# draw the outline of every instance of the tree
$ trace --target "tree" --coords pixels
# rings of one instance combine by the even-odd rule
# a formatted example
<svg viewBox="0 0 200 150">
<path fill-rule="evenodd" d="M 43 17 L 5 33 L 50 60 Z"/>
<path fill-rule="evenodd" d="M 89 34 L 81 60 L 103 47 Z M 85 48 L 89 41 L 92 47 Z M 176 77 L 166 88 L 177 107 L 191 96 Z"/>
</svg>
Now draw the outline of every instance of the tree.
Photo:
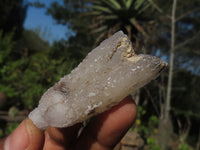
<svg viewBox="0 0 200 150">
<path fill-rule="evenodd" d="M 66 41 L 66 45 L 76 59 L 82 60 L 87 53 L 94 47 L 94 38 L 89 32 L 88 26 L 90 25 L 90 17 L 83 16 L 82 14 L 88 10 L 85 8 L 85 4 L 89 1 L 81 0 L 63 0 L 64 5 L 60 5 L 56 2 L 53 2 L 49 8 L 47 8 L 47 14 L 50 14 L 55 19 L 58 24 L 61 24 L 66 25 L 66 36 L 70 38 Z"/>
<path fill-rule="evenodd" d="M 148 24 L 152 21 L 153 17 L 152 18 L 154 11 L 152 6 L 148 1 L 142 0 L 96 0 L 91 2 L 91 5 L 88 6 L 89 8 L 88 14 L 92 16 L 92 22 L 90 26 L 91 29 L 93 33 L 98 33 L 98 37 L 96 41 L 98 42 L 104 38 L 106 38 L 110 36 L 119 30 L 123 30 L 128 35 L 131 40 L 135 42 L 135 41 L 139 42 L 144 41 L 148 38 L 148 34 L 147 30 Z M 138 51 L 137 47 L 136 46 L 136 51 Z M 141 35 L 139 39 L 138 35 Z"/>
<path fill-rule="evenodd" d="M 163 108 L 161 108 L 161 113 L 159 123 L 159 133 L 160 135 L 158 139 L 160 145 L 162 149 L 162 150 L 166 150 L 170 139 L 171 134 L 173 129 L 172 128 L 172 124 L 170 116 L 171 105 L 170 104 L 171 100 L 172 82 L 173 75 L 174 61 L 174 56 L 175 38 L 175 26 L 176 14 L 175 16 L 177 0 L 173 0 L 172 10 L 171 19 L 171 33 L 170 56 L 169 71 L 168 80 L 167 91 L 166 100 Z M 169 130 L 166 130 L 167 129 Z"/>
<path fill-rule="evenodd" d="M 200 64 L 200 62 L 195 59 L 200 57 L 196 51 L 200 51 L 196 47 L 198 44 L 198 37 L 200 36 L 199 31 L 199 21 L 195 20 L 200 16 L 197 12 L 200 8 L 198 7 L 199 1 L 197 0 L 192 3 L 189 3 L 185 1 L 179 1 L 176 6 L 176 0 L 173 0 L 173 4 L 171 8 L 168 3 L 172 3 L 171 1 L 166 3 L 167 4 L 163 6 L 162 2 L 158 0 L 155 4 L 152 0 L 148 0 L 155 5 L 154 6 L 160 14 L 158 19 L 164 21 L 157 27 L 158 33 L 153 34 L 156 35 L 158 40 L 158 49 L 162 50 L 162 54 L 166 55 L 169 60 L 169 68 L 167 90 L 167 94 L 163 96 L 164 101 L 160 102 L 161 105 L 160 108 L 159 135 L 158 139 L 162 148 L 166 150 L 168 142 L 167 142 L 170 137 L 170 130 L 172 131 L 171 126 L 170 128 L 171 122 L 170 116 L 171 108 L 171 101 L 174 100 L 175 94 L 174 90 L 176 86 L 173 82 L 173 77 L 178 71 L 174 72 L 175 69 L 178 70 L 178 68 L 185 68 L 185 70 L 192 70 L 195 66 L 196 70 L 192 73 L 199 74 L 199 70 L 198 66 L 194 65 L 196 63 Z M 172 11 L 171 15 L 168 16 L 170 8 Z M 171 25 L 166 22 L 170 20 Z M 192 11 L 191 8 L 195 8 Z M 168 53 L 168 47 L 170 50 Z"/>
<path fill-rule="evenodd" d="M 56 43 L 50 48 L 46 46 L 44 40 L 40 39 L 38 35 L 32 31 L 26 31 L 24 34 L 24 38 L 27 39 L 23 41 L 28 43 L 28 46 L 30 46 L 29 40 L 34 41 L 35 45 L 34 50 L 27 47 L 23 48 L 20 53 L 17 53 L 18 57 L 16 57 L 16 53 L 13 55 L 13 48 L 12 35 L 8 35 L 2 38 L 0 35 L 0 47 L 0 91 L 6 94 L 8 98 L 7 104 L 4 108 L 5 110 L 13 105 L 21 109 L 31 109 L 36 106 L 42 94 L 49 87 L 59 80 L 63 76 L 71 71 L 77 63 L 77 60 L 71 58 L 67 48 L 61 43 Z"/>
<path fill-rule="evenodd" d="M 141 40 L 148 37 L 148 30 L 144 30 L 152 20 L 154 11 L 150 3 L 144 0 L 124 0 L 104 0 L 96 1 L 98 0 L 93 1 L 89 0 L 85 1 L 81 0 L 72 1 L 68 0 L 64 0 L 64 6 L 61 6 L 55 2 L 48 9 L 48 13 L 52 15 L 55 20 L 56 18 L 57 23 L 66 24 L 68 28 L 75 32 L 75 36 L 72 36 L 68 39 L 73 39 L 73 41 L 69 40 L 73 43 L 77 37 L 79 37 L 76 41 L 76 43 L 82 42 L 87 49 L 88 45 L 92 45 L 93 47 L 97 45 L 101 41 L 119 30 L 123 30 L 129 37 L 133 41 L 137 41 L 136 43 L 142 42 L 145 40 Z M 140 51 L 138 47 L 136 47 L 136 51 Z M 139 34 L 141 38 L 136 38 Z M 134 46 L 139 45 L 138 43 Z"/>
<path fill-rule="evenodd" d="M 0 1 L 0 29 L 3 30 L 3 34 L 5 35 L 7 33 L 14 31 L 14 37 L 15 39 L 19 38 L 23 30 L 23 24 L 26 16 L 26 12 L 28 7 L 28 4 L 26 4 L 22 1 L 24 0 L 4 0 Z"/>
</svg>

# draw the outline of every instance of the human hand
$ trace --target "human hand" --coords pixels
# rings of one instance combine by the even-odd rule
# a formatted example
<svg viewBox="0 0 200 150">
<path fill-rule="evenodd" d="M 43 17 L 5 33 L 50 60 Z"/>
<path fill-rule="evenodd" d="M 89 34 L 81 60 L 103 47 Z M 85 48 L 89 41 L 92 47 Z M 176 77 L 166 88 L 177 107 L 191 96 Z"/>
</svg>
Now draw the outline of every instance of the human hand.
<svg viewBox="0 0 200 150">
<path fill-rule="evenodd" d="M 0 141 L 0 149 L 3 150 L 47 150 L 70 150 L 74 149 L 81 150 L 79 149 L 86 150 L 111 150 L 117 144 L 133 123 L 136 117 L 136 106 L 133 101 L 130 97 L 126 97 L 124 100 L 117 105 L 113 107 L 109 110 L 92 118 L 88 124 L 83 130 L 80 136 L 77 139 L 77 134 L 82 124 L 77 124 L 71 127 L 65 128 L 58 128 L 50 127 L 46 130 L 44 132 L 38 129 L 33 123 L 30 119 L 25 119 L 16 129 L 16 130 L 7 137 L 1 140 Z"/>
</svg>

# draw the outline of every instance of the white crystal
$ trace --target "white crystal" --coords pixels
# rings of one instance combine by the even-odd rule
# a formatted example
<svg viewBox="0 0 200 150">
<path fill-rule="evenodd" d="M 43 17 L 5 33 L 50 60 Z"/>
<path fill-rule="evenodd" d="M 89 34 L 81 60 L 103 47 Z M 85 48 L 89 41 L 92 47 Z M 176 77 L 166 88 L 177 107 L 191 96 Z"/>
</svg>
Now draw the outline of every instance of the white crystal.
<svg viewBox="0 0 200 150">
<path fill-rule="evenodd" d="M 132 68 L 134 69 L 130 69 L 133 71 L 137 70 L 137 68 Z"/>
<path fill-rule="evenodd" d="M 130 42 L 125 34 L 121 30 L 103 42 L 91 52 L 88 55 L 81 64 L 68 75 L 60 79 L 60 81 L 46 91 L 40 99 L 38 107 L 33 110 L 29 115 L 30 118 L 38 128 L 45 129 L 50 126 L 59 127 L 67 127 L 83 121 L 89 117 L 100 113 L 108 109 L 119 102 L 128 95 L 132 93 L 139 88 L 143 86 L 158 76 L 161 71 L 166 67 L 166 63 L 158 58 L 146 55 L 137 55 L 135 54 Z"/>
<path fill-rule="evenodd" d="M 91 94 L 90 92 L 88 96 L 91 97 L 96 95 L 96 94 L 91 92 Z"/>
</svg>

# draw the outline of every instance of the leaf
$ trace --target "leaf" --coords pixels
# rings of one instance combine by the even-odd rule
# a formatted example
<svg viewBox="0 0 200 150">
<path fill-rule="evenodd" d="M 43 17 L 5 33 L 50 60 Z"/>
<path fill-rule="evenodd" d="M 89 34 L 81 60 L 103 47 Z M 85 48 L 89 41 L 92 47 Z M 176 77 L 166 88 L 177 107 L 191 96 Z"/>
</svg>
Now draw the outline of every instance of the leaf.
<svg viewBox="0 0 200 150">
<path fill-rule="evenodd" d="M 106 19 L 112 19 L 110 20 L 114 19 L 117 19 L 119 17 L 116 15 L 110 15 L 103 17 Z"/>
<path fill-rule="evenodd" d="M 151 6 L 151 4 L 149 3 L 147 4 L 140 9 L 138 10 L 138 14 L 140 14 L 144 12 L 147 8 Z"/>
<path fill-rule="evenodd" d="M 133 1 L 134 0 L 124 0 L 126 1 L 125 5 L 128 10 L 130 8 Z"/>
<path fill-rule="evenodd" d="M 107 29 L 107 25 L 103 25 L 105 26 L 100 27 L 93 31 L 95 33 L 101 32 Z"/>
<path fill-rule="evenodd" d="M 92 11 L 88 14 L 93 15 L 99 15 L 103 12 L 99 11 Z"/>
<path fill-rule="evenodd" d="M 131 18 L 130 21 L 135 28 L 145 36 L 147 36 L 147 35 L 142 26 L 140 26 L 140 25 L 136 19 L 135 18 Z"/>
<path fill-rule="evenodd" d="M 101 0 L 108 4 L 108 6 L 118 10 L 119 9 L 121 9 L 121 5 L 115 0 Z"/>
<path fill-rule="evenodd" d="M 111 13 L 111 10 L 107 8 L 102 6 L 92 5 L 93 6 L 88 6 L 90 7 L 94 9 L 94 10 L 98 10 L 106 13 Z"/>
<path fill-rule="evenodd" d="M 141 6 L 145 3 L 145 0 L 137 0 L 135 3 L 135 10 L 137 10 L 138 11 Z"/>
</svg>

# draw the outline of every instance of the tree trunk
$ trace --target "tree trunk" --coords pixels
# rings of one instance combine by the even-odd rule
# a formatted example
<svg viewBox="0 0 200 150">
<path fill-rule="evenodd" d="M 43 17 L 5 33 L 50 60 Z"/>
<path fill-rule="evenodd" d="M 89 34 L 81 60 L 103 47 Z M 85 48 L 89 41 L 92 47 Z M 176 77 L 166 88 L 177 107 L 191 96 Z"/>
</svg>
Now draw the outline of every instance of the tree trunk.
<svg viewBox="0 0 200 150">
<path fill-rule="evenodd" d="M 160 145 L 161 150 L 167 150 L 168 144 L 171 138 L 171 136 L 173 129 L 172 123 L 170 118 L 159 118 L 159 124 L 157 140 L 159 145 Z"/>
<path fill-rule="evenodd" d="M 175 30 L 176 16 L 175 18 L 176 6 L 177 0 L 173 0 L 172 10 L 171 21 L 171 38 L 170 51 L 170 55 L 169 70 L 168 79 L 167 92 L 166 99 L 163 110 L 163 114 L 160 115 L 159 122 L 159 132 L 158 139 L 159 145 L 160 145 L 162 150 L 166 150 L 170 139 L 170 136 L 172 132 L 172 126 L 170 117 L 170 113 L 171 105 L 170 107 L 171 99 L 172 83 L 173 75 L 174 59 L 175 41 Z"/>
<path fill-rule="evenodd" d="M 200 131 L 199 129 L 199 133 L 198 140 L 196 145 L 196 149 L 194 150 L 199 150 L 200 148 Z"/>
<path fill-rule="evenodd" d="M 165 111 L 164 113 L 166 118 L 169 118 L 170 106 L 171 99 L 172 83 L 173 74 L 174 60 L 174 56 L 175 40 L 175 29 L 176 17 L 175 19 L 176 4 L 177 0 L 173 0 L 172 14 L 171 21 L 171 40 L 170 53 L 170 57 L 169 72 L 168 80 L 167 93 L 166 101 L 165 106 Z"/>
</svg>

